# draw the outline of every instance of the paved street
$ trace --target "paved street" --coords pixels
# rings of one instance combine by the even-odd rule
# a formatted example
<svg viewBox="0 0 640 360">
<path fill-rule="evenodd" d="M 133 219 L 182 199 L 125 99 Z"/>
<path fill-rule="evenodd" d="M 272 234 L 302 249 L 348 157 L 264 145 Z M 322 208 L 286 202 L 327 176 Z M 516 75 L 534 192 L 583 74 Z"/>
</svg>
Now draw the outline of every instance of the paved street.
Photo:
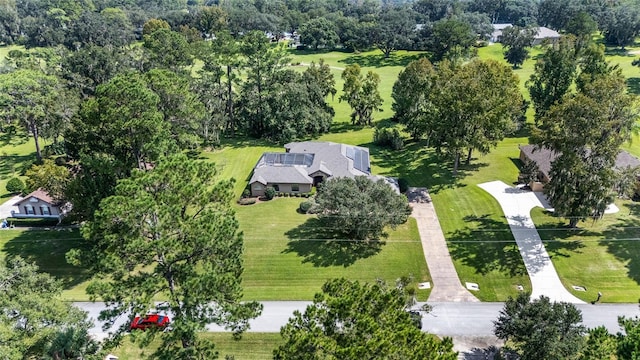
<svg viewBox="0 0 640 360">
<path fill-rule="evenodd" d="M 433 311 L 423 317 L 423 331 L 443 336 L 468 337 L 485 337 L 492 336 L 493 330 L 493 323 L 503 306 L 503 303 L 472 303 L 450 302 L 429 302 L 433 307 Z M 637 304 L 577 304 L 576 306 L 582 311 L 585 325 L 590 328 L 602 325 L 606 326 L 613 333 L 618 331 L 617 319 L 618 315 L 631 316 L 640 316 L 640 310 Z M 263 315 L 251 321 L 251 327 L 250 332 L 279 332 L 280 328 L 287 322 L 294 310 L 303 311 L 310 302 L 294 301 L 263 301 L 264 308 Z M 88 312 L 91 318 L 96 319 L 104 303 L 95 303 L 82 302 L 74 304 Z M 103 337 L 106 333 L 98 325 L 90 331 L 99 337 Z M 212 332 L 224 331 L 224 329 L 212 325 L 207 328 Z M 115 326 L 123 323 L 126 319 L 120 319 Z"/>
</svg>

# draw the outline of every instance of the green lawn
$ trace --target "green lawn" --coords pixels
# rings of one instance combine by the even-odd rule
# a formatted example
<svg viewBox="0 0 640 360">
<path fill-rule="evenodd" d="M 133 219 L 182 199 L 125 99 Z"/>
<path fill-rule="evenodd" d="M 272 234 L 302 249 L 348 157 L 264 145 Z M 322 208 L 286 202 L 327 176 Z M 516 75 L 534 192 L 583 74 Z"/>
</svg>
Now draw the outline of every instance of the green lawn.
<svg viewBox="0 0 640 360">
<path fill-rule="evenodd" d="M 279 333 L 245 333 L 240 340 L 233 340 L 231 333 L 205 333 L 202 335 L 213 340 L 219 353 L 218 359 L 224 359 L 228 355 L 233 356 L 235 360 L 250 360 L 273 359 L 273 350 L 283 342 Z M 142 349 L 125 338 L 121 346 L 111 351 L 111 354 L 118 356 L 120 360 L 136 360 L 152 353 L 160 342 L 157 341 Z"/>
<path fill-rule="evenodd" d="M 602 220 L 581 222 L 578 229 L 569 229 L 565 220 L 559 219 L 539 208 L 533 209 L 531 214 L 546 247 L 565 287 L 575 295 L 586 301 L 593 301 L 599 292 L 603 293 L 602 302 L 637 302 L 640 297 L 640 247 L 638 241 L 640 237 L 640 204 L 632 201 L 616 201 L 621 212 L 605 215 Z M 587 292 L 575 291 L 570 287 L 576 285 L 586 287 Z"/>
</svg>

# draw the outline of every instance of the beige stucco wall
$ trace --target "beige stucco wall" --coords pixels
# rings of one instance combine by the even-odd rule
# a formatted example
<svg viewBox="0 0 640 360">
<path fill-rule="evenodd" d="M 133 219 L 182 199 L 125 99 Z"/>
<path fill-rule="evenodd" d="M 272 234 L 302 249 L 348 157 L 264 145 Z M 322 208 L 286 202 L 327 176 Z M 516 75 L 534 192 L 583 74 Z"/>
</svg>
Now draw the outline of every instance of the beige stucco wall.
<svg viewBox="0 0 640 360">
<path fill-rule="evenodd" d="M 61 213 L 59 207 L 43 201 L 39 199 L 31 197 L 22 201 L 18 205 L 19 211 L 16 215 L 20 216 L 39 217 L 58 217 Z M 50 215 L 42 215 L 42 207 L 43 205 L 49 208 Z M 33 206 L 35 214 L 32 215 L 27 213 L 26 206 Z"/>
<path fill-rule="evenodd" d="M 292 191 L 292 184 L 269 184 L 265 186 L 259 183 L 253 183 L 250 187 L 252 197 L 253 196 L 263 196 L 267 187 L 275 185 L 278 185 L 278 189 L 277 192 L 288 193 L 307 193 L 311 192 L 312 184 L 298 184 L 299 190 L 297 191 Z"/>
</svg>

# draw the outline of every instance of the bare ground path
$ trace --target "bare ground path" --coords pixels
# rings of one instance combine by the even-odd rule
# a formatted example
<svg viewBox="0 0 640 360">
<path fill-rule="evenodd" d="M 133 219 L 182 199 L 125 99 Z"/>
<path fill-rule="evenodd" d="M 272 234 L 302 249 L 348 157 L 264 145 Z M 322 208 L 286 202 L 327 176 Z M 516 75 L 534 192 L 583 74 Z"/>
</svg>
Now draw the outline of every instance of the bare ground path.
<svg viewBox="0 0 640 360">
<path fill-rule="evenodd" d="M 539 235 L 530 215 L 531 209 L 535 207 L 549 208 L 549 206 L 545 199 L 539 194 L 529 191 L 522 190 L 508 185 L 501 181 L 495 181 L 477 185 L 494 197 L 500 204 L 518 246 L 532 284 L 532 298 L 538 298 L 541 294 L 549 297 L 551 301 L 562 301 L 572 303 L 584 304 L 584 302 L 573 295 L 563 285 Z"/>
<path fill-rule="evenodd" d="M 436 213 L 426 188 L 410 188 L 407 193 L 410 203 L 413 209 L 412 216 L 416 219 L 424 254 L 431 276 L 433 284 L 431 293 L 429 297 L 429 302 L 479 302 L 479 300 L 463 287 L 459 279 L 452 260 Z"/>
</svg>

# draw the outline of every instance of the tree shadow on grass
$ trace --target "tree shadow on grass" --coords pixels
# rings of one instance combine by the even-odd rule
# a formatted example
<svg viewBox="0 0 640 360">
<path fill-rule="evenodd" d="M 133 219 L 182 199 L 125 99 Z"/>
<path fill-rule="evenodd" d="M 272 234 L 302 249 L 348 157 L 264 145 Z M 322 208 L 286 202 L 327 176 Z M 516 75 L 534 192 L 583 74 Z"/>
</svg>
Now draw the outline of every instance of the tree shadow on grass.
<svg viewBox="0 0 640 360">
<path fill-rule="evenodd" d="M 507 274 L 512 277 L 526 275 L 527 272 L 517 245 L 507 224 L 490 218 L 488 213 L 480 216 L 467 216 L 463 218 L 465 223 L 474 224 L 455 231 L 448 239 L 448 245 L 452 259 L 460 261 L 465 265 L 474 268 L 477 274 L 485 275 L 493 271 Z"/>
<path fill-rule="evenodd" d="M 636 77 L 631 77 L 626 79 L 626 82 L 628 89 L 629 92 L 636 95 L 640 94 L 640 78 Z"/>
<path fill-rule="evenodd" d="M 357 64 L 363 67 L 374 67 L 401 66 L 405 67 L 411 62 L 425 56 L 424 54 L 416 54 L 404 56 L 397 54 L 399 53 L 394 52 L 387 58 L 382 54 L 373 55 L 369 54 L 365 55 L 361 54 L 355 54 L 340 60 L 337 62 L 348 64 L 348 65 Z"/>
<path fill-rule="evenodd" d="M 602 233 L 603 240 L 599 241 L 599 245 L 606 246 L 608 252 L 613 255 L 620 261 L 626 265 L 628 277 L 634 280 L 638 284 L 640 284 L 640 219 L 634 217 L 628 219 L 622 220 L 610 227 Z M 640 205 L 632 204 L 636 209 L 631 211 L 634 214 L 640 214 Z"/>
<path fill-rule="evenodd" d="M 453 161 L 446 156 L 436 154 L 435 150 L 427 147 L 426 141 L 409 142 L 402 150 L 394 150 L 378 146 L 372 143 L 360 144 L 360 146 L 368 147 L 371 157 L 371 164 L 386 170 L 379 173 L 382 175 L 398 177 L 407 179 L 411 187 L 427 187 L 432 195 L 444 189 L 466 187 L 459 180 L 489 165 L 473 159 L 469 165 L 461 163 L 456 176 L 453 175 Z"/>
<path fill-rule="evenodd" d="M 86 242 L 81 236 L 78 229 L 59 229 L 51 228 L 51 230 L 39 230 L 25 231 L 3 230 L 10 234 L 15 232 L 16 236 L 6 242 L 1 250 L 7 254 L 7 258 L 15 257 L 19 256 L 38 266 L 40 271 L 51 275 L 61 281 L 64 289 L 69 289 L 91 278 L 91 274 L 85 269 L 71 265 L 66 262 L 66 253 L 70 250 L 76 248 L 82 248 L 86 246 Z"/>
<path fill-rule="evenodd" d="M 282 253 L 296 253 L 303 258 L 302 263 L 310 263 L 317 267 L 341 266 L 347 267 L 359 260 L 375 255 L 381 251 L 385 241 L 365 241 L 344 239 L 344 235 L 328 227 L 316 218 L 311 218 L 304 223 L 284 233 L 290 240 L 287 247 Z"/>
</svg>

